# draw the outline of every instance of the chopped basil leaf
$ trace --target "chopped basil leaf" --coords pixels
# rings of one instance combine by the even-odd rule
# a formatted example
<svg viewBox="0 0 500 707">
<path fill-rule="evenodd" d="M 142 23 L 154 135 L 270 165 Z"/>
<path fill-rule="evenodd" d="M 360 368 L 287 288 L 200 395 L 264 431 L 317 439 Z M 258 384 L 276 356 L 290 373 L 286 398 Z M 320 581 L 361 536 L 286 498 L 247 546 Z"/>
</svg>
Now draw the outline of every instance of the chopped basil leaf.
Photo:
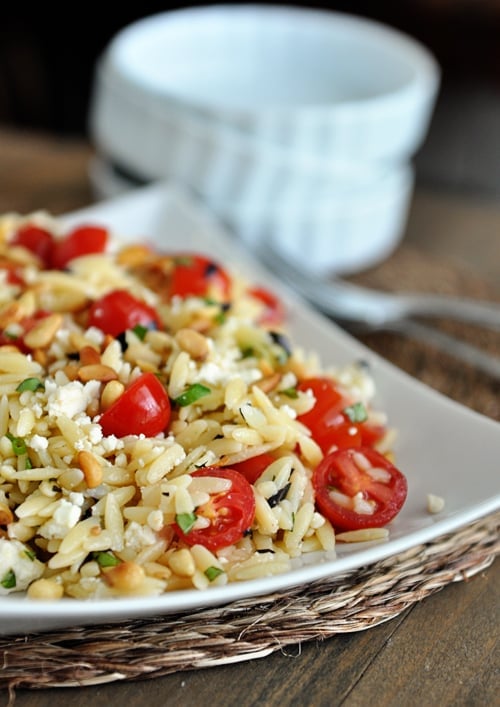
<svg viewBox="0 0 500 707">
<path fill-rule="evenodd" d="M 18 392 L 31 391 L 35 392 L 39 389 L 43 389 L 44 385 L 41 380 L 35 377 L 30 377 L 25 379 L 17 386 L 16 391 Z"/>
<path fill-rule="evenodd" d="M 282 394 L 292 399 L 297 399 L 298 397 L 298 392 L 296 388 L 292 387 L 278 391 Z"/>
<path fill-rule="evenodd" d="M 182 532 L 186 534 L 190 532 L 197 520 L 197 516 L 193 513 L 181 513 L 176 515 L 176 522 L 179 527 L 182 531 Z"/>
<path fill-rule="evenodd" d="M 224 324 L 227 318 L 225 312 L 221 311 L 216 314 L 214 318 L 214 322 L 219 325 L 220 325 Z"/>
<path fill-rule="evenodd" d="M 190 386 L 186 391 L 174 399 L 174 403 L 181 407 L 184 407 L 194 403 L 201 398 L 211 393 L 211 389 L 201 384 L 195 383 Z"/>
<path fill-rule="evenodd" d="M 26 445 L 24 440 L 22 438 L 14 437 L 10 432 L 6 435 L 11 442 L 13 450 L 16 456 L 19 456 L 27 453 Z"/>
<path fill-rule="evenodd" d="M 141 324 L 136 324 L 138 325 L 134 326 L 132 330 L 135 335 L 142 341 L 144 341 L 146 335 L 149 329 Z"/>
<path fill-rule="evenodd" d="M 6 589 L 11 589 L 16 587 L 16 576 L 13 570 L 11 568 L 3 577 L 1 581 L 0 580 L 0 585 Z"/>
<path fill-rule="evenodd" d="M 108 551 L 98 552 L 92 553 L 92 557 L 98 563 L 100 567 L 112 567 L 117 565 L 121 562 L 112 552 Z"/>
<path fill-rule="evenodd" d="M 223 574 L 223 570 L 219 568 L 214 566 L 209 566 L 204 572 L 205 575 L 211 583 L 213 581 L 220 575 Z"/>
<path fill-rule="evenodd" d="M 347 407 L 343 410 L 344 414 L 354 423 L 360 423 L 366 421 L 368 416 L 364 404 L 360 402 L 357 402 Z"/>
<path fill-rule="evenodd" d="M 32 463 L 29 457 L 29 456 L 26 455 L 26 457 L 24 461 L 24 468 L 25 470 L 32 469 L 33 467 Z"/>
<path fill-rule="evenodd" d="M 27 549 L 24 552 L 25 555 L 32 561 L 33 561 L 36 559 L 36 555 L 34 551 Z"/>
</svg>

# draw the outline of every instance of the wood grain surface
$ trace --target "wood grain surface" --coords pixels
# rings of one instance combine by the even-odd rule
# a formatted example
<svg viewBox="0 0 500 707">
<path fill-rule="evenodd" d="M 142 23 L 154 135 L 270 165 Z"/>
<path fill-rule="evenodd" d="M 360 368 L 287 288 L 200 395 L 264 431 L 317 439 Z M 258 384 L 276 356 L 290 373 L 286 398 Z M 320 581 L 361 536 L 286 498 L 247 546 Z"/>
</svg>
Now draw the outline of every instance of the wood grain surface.
<svg viewBox="0 0 500 707">
<path fill-rule="evenodd" d="M 490 568 L 470 580 L 448 586 L 388 622 L 362 632 L 335 636 L 325 641 L 311 641 L 253 661 L 175 674 L 155 679 L 80 688 L 20 689 L 11 698 L 17 707 L 28 707 L 68 705 L 102 707 L 112 705 L 207 705 L 215 703 L 220 707 L 262 705 L 298 705 L 363 707 L 448 706 L 492 706 L 500 704 L 500 661 L 498 641 L 500 594 L 500 566 L 498 559 Z M 405 238 L 400 249 L 383 265 L 353 278 L 388 289 L 397 289 L 403 281 L 408 287 L 450 291 L 500 301 L 500 206 L 496 203 L 420 190 L 415 195 Z M 57 214 L 90 204 L 93 198 L 86 174 L 92 150 L 85 142 L 0 129 L 0 212 L 45 209 Z M 500 390 L 497 382 L 457 366 L 425 345 L 384 334 L 372 334 L 361 337 L 369 346 L 418 377 L 454 398 L 496 419 L 500 419 Z M 500 342 L 486 334 L 482 337 L 462 327 L 456 332 L 499 354 Z M 6 705 L 10 699 L 6 690 L 0 697 Z"/>
</svg>

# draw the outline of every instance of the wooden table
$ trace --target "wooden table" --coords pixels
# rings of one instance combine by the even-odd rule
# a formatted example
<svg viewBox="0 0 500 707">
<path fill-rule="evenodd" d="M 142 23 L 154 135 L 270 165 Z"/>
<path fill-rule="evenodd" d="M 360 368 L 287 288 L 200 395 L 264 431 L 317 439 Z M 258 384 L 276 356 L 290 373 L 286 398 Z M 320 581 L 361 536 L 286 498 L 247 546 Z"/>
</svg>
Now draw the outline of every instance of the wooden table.
<svg viewBox="0 0 500 707">
<path fill-rule="evenodd" d="M 499 561 L 469 581 L 452 584 L 401 613 L 398 617 L 366 631 L 339 635 L 324 641 L 311 641 L 257 660 L 168 675 L 154 679 L 89 687 L 16 691 L 15 706 L 62 705 L 166 705 L 289 705 L 402 706 L 409 705 L 500 705 L 498 634 L 500 587 L 500 566 Z M 446 195 L 417 189 L 404 242 L 410 253 L 443 268 L 443 263 L 457 268 L 477 288 L 485 287 L 496 296 L 500 281 L 500 204 L 462 195 Z M 57 214 L 91 203 L 92 195 L 86 176 L 91 149 L 83 141 L 61 141 L 42 135 L 22 134 L 8 129 L 0 130 L 0 212 L 14 210 L 26 213 L 43 207 Z M 489 382 L 491 394 L 483 411 L 500 420 L 500 390 Z M 405 366 L 395 353 L 395 362 Z M 369 341 L 376 348 L 381 342 Z"/>
</svg>

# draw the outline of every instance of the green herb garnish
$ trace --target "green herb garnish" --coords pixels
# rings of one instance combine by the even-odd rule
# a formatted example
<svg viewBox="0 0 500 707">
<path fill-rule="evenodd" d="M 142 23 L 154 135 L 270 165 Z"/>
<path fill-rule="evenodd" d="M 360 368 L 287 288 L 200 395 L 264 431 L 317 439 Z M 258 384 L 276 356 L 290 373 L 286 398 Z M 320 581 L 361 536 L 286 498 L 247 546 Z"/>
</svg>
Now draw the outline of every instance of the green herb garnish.
<svg viewBox="0 0 500 707">
<path fill-rule="evenodd" d="M 298 397 L 298 392 L 296 388 L 295 387 L 291 387 L 278 391 L 282 394 L 290 398 L 291 399 L 297 399 Z"/>
<path fill-rule="evenodd" d="M 201 384 L 195 383 L 190 386 L 186 391 L 174 399 L 174 403 L 181 407 L 184 407 L 193 404 L 201 398 L 211 393 L 211 389 Z"/>
<path fill-rule="evenodd" d="M 5 434 L 11 442 L 13 450 L 15 455 L 18 456 L 25 454 L 27 454 L 27 450 L 25 442 L 22 438 L 15 437 L 10 433 Z"/>
<path fill-rule="evenodd" d="M 43 382 L 39 379 L 35 377 L 30 377 L 25 379 L 17 386 L 16 391 L 19 392 L 30 391 L 34 392 L 40 389 L 45 388 Z"/>
<path fill-rule="evenodd" d="M 344 414 L 354 423 L 360 423 L 366 421 L 368 417 L 366 409 L 363 403 L 357 402 L 347 407 L 343 410 Z"/>
<path fill-rule="evenodd" d="M 6 589 L 11 589 L 16 587 L 16 576 L 13 570 L 11 568 L 3 577 L 0 581 L 0 585 Z"/>
<path fill-rule="evenodd" d="M 100 567 L 114 567 L 122 562 L 110 551 L 93 552 L 92 555 L 93 559 L 98 563 Z"/>
<path fill-rule="evenodd" d="M 148 327 L 146 327 L 140 324 L 135 325 L 132 330 L 135 335 L 143 342 L 145 338 L 148 331 L 149 331 Z"/>
<path fill-rule="evenodd" d="M 36 559 L 36 555 L 34 551 L 27 549 L 24 552 L 25 555 L 32 561 L 33 561 Z"/>
<path fill-rule="evenodd" d="M 193 513 L 181 513 L 177 514 L 175 519 L 177 524 L 184 534 L 188 534 L 193 527 L 197 520 L 197 516 Z"/>
<path fill-rule="evenodd" d="M 214 566 L 209 566 L 204 572 L 205 575 L 211 583 L 213 581 L 220 575 L 223 574 L 223 570 L 219 568 Z"/>
</svg>

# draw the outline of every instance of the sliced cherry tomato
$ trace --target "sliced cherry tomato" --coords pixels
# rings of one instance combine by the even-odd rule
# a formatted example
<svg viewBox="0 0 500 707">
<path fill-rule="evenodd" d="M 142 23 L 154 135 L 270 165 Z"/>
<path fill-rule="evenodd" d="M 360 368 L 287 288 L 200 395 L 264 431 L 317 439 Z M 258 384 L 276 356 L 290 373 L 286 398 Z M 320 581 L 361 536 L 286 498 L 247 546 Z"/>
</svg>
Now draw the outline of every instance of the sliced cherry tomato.
<svg viewBox="0 0 500 707">
<path fill-rule="evenodd" d="M 111 406 L 104 412 L 99 421 L 106 436 L 113 435 L 120 437 L 143 434 L 150 438 L 166 430 L 170 418 L 171 410 L 170 401 L 163 385 L 153 373 L 148 372 L 139 376 Z"/>
<path fill-rule="evenodd" d="M 11 245 L 22 246 L 36 255 L 40 260 L 45 268 L 51 267 L 53 250 L 55 241 L 53 235 L 49 231 L 34 224 L 27 223 L 19 228 L 14 235 L 11 241 Z"/>
<path fill-rule="evenodd" d="M 115 337 L 127 330 L 139 325 L 149 328 L 161 328 L 160 316 L 153 307 L 138 299 L 125 290 L 114 290 L 93 302 L 89 310 L 88 325 L 97 327 L 105 333 Z"/>
<path fill-rule="evenodd" d="M 314 407 L 308 412 L 298 416 L 298 420 L 310 429 L 313 438 L 325 454 L 335 448 L 340 449 L 365 445 L 372 445 L 382 437 L 385 431 L 383 427 L 374 426 L 365 421 L 357 422 L 352 420 L 347 411 L 350 406 L 350 401 L 340 393 L 334 381 L 327 378 L 319 377 L 304 380 L 296 387 L 303 392 L 311 390 L 316 400 Z"/>
<path fill-rule="evenodd" d="M 178 296 L 183 297 L 192 296 L 212 298 L 217 301 L 228 301 L 232 282 L 227 272 L 217 263 L 202 255 L 185 253 L 174 255 L 174 267 L 169 286 L 169 297 Z"/>
<path fill-rule="evenodd" d="M 365 528 L 385 526 L 396 516 L 404 504 L 407 494 L 407 481 L 402 473 L 382 455 L 370 447 L 360 447 L 356 449 L 346 449 L 338 450 L 327 455 L 314 471 L 312 481 L 316 497 L 316 503 L 320 511 L 332 524 L 336 530 L 353 530 Z"/>
<path fill-rule="evenodd" d="M 237 471 L 242 474 L 247 479 L 250 484 L 254 484 L 271 463 L 275 462 L 275 458 L 270 454 L 264 453 L 238 463 L 231 466 L 232 469 Z"/>
<path fill-rule="evenodd" d="M 229 468 L 206 467 L 193 472 L 192 477 L 213 477 L 226 479 L 231 482 L 231 488 L 227 491 L 211 495 L 210 500 L 204 505 L 196 508 L 195 514 L 209 520 L 210 524 L 203 528 L 193 528 L 185 532 L 175 523 L 176 533 L 189 545 L 200 544 L 212 551 L 231 545 L 239 541 L 251 526 L 255 515 L 255 499 L 252 488 L 243 475 Z"/>
<path fill-rule="evenodd" d="M 283 323 L 285 316 L 285 309 L 283 304 L 279 297 L 266 288 L 258 286 L 248 289 L 248 293 L 253 297 L 261 302 L 265 306 L 264 310 L 259 318 L 259 323 L 263 324 L 276 325 Z"/>
<path fill-rule="evenodd" d="M 75 258 L 96 253 L 101 253 L 105 251 L 108 243 L 108 233 L 107 229 L 96 225 L 82 225 L 74 228 L 63 238 L 56 241 L 52 253 L 52 267 L 55 269 L 64 269 L 69 262 Z"/>
</svg>

